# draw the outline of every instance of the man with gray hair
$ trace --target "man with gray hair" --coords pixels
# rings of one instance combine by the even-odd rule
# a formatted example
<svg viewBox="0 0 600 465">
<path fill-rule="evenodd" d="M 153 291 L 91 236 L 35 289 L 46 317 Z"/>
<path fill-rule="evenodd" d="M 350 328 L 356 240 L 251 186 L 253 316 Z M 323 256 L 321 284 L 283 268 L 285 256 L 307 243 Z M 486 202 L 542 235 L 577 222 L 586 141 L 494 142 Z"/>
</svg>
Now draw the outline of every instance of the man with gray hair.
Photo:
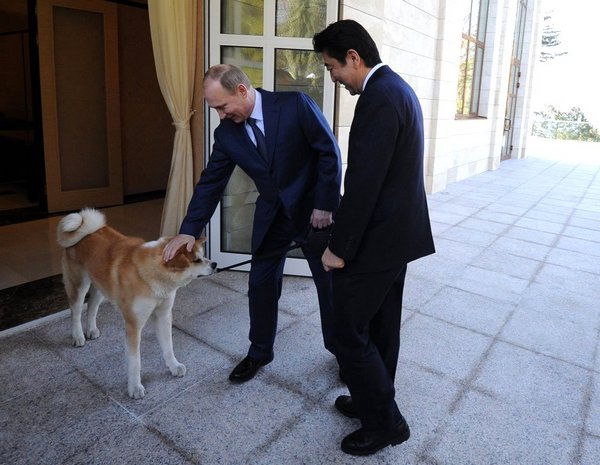
<svg viewBox="0 0 600 465">
<path fill-rule="evenodd" d="M 259 195 L 256 202 L 251 244 L 252 262 L 249 277 L 250 347 L 247 355 L 234 369 L 229 378 L 232 382 L 244 382 L 252 378 L 260 368 L 274 360 L 273 346 L 277 327 L 278 302 L 281 292 L 283 271 L 287 250 L 292 240 L 300 244 L 310 267 L 318 294 L 324 345 L 330 352 L 334 353 L 331 319 L 332 305 L 331 276 L 323 270 L 320 259 L 321 252 L 306 246 L 309 227 L 320 229 L 329 227 L 340 200 L 341 172 L 341 158 L 336 140 L 323 114 L 311 98 L 301 92 L 270 92 L 263 89 L 254 89 L 245 73 L 233 65 L 221 64 L 211 67 L 205 74 L 203 86 L 205 99 L 209 106 L 217 111 L 221 121 L 214 134 L 214 144 L 208 164 L 202 173 L 177 236 L 166 246 L 163 258 L 169 261 L 182 246 L 190 248 L 215 211 L 235 166 L 239 166 L 255 182 Z"/>
</svg>

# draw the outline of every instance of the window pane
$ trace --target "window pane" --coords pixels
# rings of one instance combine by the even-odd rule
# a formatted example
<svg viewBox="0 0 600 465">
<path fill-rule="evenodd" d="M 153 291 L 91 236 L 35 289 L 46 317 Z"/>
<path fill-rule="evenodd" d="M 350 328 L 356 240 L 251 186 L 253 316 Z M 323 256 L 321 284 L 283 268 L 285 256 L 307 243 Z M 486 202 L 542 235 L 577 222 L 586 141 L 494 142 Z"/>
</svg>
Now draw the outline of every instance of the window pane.
<svg viewBox="0 0 600 465">
<path fill-rule="evenodd" d="M 276 0 L 276 36 L 291 37 L 312 38 L 315 33 L 325 28 L 326 24 L 326 12 L 327 0 Z"/>
<path fill-rule="evenodd" d="M 264 0 L 221 0 L 221 33 L 228 34 L 257 35 L 263 35 Z"/>
<path fill-rule="evenodd" d="M 471 102 L 470 109 L 471 114 L 479 114 L 479 97 L 481 82 L 481 76 L 483 64 L 483 49 L 478 47 L 477 46 L 473 75 L 472 94 L 472 98 Z"/>
<path fill-rule="evenodd" d="M 526 6 L 524 6 L 522 0 L 518 6 L 517 18 L 518 26 L 515 30 L 515 34 L 513 48 L 513 59 L 520 60 L 522 56 L 524 36 L 525 26 L 525 22 L 527 11 Z"/>
<path fill-rule="evenodd" d="M 459 73 L 457 103 L 456 114 L 463 114 L 464 105 L 465 91 L 467 69 L 468 47 L 469 42 L 463 38 L 461 48 L 461 54 L 459 68 Z"/>
<path fill-rule="evenodd" d="M 298 91 L 303 92 L 311 96 L 322 109 L 323 105 L 324 68 L 319 58 L 313 51 L 305 50 L 276 49 L 275 54 L 276 65 L 275 76 L 275 91 Z"/>
<path fill-rule="evenodd" d="M 466 35 L 470 35 L 470 29 L 471 13 L 471 9 L 468 10 L 463 18 L 463 22 L 462 33 Z M 471 3 L 471 2 L 472 1 L 468 2 Z"/>
<path fill-rule="evenodd" d="M 227 46 L 221 46 L 221 63 L 232 64 L 242 69 L 248 76 L 251 82 L 254 87 L 262 87 L 263 79 L 263 49 L 259 48 Z"/>
<path fill-rule="evenodd" d="M 255 209 L 255 203 L 258 196 L 258 192 L 252 179 L 243 171 L 238 167 L 236 167 L 228 183 L 221 202 L 221 251 L 225 252 L 242 253 L 251 253 L 251 240 L 253 220 Z"/>
<path fill-rule="evenodd" d="M 471 106 L 471 101 L 473 81 L 474 64 L 475 48 L 475 44 L 469 43 L 468 59 L 466 69 L 465 90 L 465 94 L 463 112 L 466 116 L 469 114 Z"/>
<path fill-rule="evenodd" d="M 481 0 L 479 12 L 479 17 L 478 28 L 476 32 L 477 34 L 477 39 L 482 42 L 485 42 L 485 38 L 487 26 L 488 6 L 488 0 Z"/>
<path fill-rule="evenodd" d="M 474 37 L 477 35 L 479 16 L 478 14 L 479 10 L 479 6 L 480 0 L 471 0 L 471 6 L 470 15 L 471 21 L 469 33 L 470 37 Z"/>
<path fill-rule="evenodd" d="M 230 179 L 221 202 L 221 252 L 250 253 L 251 249 L 251 236 L 255 203 L 258 193 L 254 183 L 242 170 L 236 167 Z M 261 87 L 263 80 L 263 50 L 259 48 L 225 46 L 221 48 L 221 63 L 233 64 L 241 68 L 249 77 L 254 87 Z"/>
</svg>

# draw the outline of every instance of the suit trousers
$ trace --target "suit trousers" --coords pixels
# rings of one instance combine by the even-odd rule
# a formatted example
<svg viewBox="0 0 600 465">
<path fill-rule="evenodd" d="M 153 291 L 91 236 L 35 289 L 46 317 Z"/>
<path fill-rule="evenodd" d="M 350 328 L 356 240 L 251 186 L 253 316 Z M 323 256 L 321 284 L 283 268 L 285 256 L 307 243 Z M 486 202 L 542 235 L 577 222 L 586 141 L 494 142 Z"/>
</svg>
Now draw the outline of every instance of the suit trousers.
<svg viewBox="0 0 600 465">
<path fill-rule="evenodd" d="M 341 373 L 347 385 L 361 421 L 363 428 L 370 430 L 382 430 L 394 427 L 402 418 L 395 400 L 395 390 L 394 383 L 399 353 L 403 287 L 407 268 L 406 264 L 383 272 L 357 273 L 342 269 L 333 271 L 334 310 L 333 315 L 335 334 L 336 354 L 340 367 Z"/>
<path fill-rule="evenodd" d="M 321 318 L 321 324 L 325 348 L 334 354 L 332 318 L 333 307 L 332 286 L 331 274 L 324 271 L 321 261 L 321 256 L 306 247 L 306 231 L 297 231 L 293 223 L 280 208 L 278 213 L 262 243 L 252 258 L 251 268 L 249 276 L 249 306 L 250 324 L 249 339 L 251 343 L 248 355 L 258 359 L 269 359 L 273 354 L 273 347 L 277 330 L 278 310 L 278 301 L 281 295 L 283 276 L 283 271 L 287 252 L 292 241 L 301 245 L 304 255 L 308 262 L 317 291 Z"/>
</svg>

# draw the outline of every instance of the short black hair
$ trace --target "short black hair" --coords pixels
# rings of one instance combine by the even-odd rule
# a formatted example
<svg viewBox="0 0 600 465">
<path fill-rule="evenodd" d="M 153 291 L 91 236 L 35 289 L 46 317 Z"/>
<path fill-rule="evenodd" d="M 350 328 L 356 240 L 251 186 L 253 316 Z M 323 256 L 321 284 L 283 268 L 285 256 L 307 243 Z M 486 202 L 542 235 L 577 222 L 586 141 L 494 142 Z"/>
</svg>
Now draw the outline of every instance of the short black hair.
<svg viewBox="0 0 600 465">
<path fill-rule="evenodd" d="M 380 56 L 376 45 L 372 38 L 363 26 L 353 20 L 341 20 L 330 24 L 322 31 L 313 35 L 313 47 L 315 52 L 320 53 L 325 52 L 330 56 L 334 58 L 342 64 L 346 64 L 346 55 L 349 49 L 354 49 L 365 63 L 367 67 L 373 67 L 381 62 Z"/>
</svg>

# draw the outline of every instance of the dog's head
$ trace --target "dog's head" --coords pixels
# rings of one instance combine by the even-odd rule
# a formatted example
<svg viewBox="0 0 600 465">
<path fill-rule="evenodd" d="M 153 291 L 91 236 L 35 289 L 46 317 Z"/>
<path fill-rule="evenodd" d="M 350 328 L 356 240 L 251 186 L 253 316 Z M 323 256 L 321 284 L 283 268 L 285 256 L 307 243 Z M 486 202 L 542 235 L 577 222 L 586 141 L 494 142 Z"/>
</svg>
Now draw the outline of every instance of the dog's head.
<svg viewBox="0 0 600 465">
<path fill-rule="evenodd" d="M 203 276 L 207 276 L 213 274 L 217 268 L 217 263 L 205 258 L 205 237 L 201 237 L 195 241 L 192 251 L 188 251 L 185 245 L 180 248 L 172 259 L 165 263 L 166 268 L 171 272 L 180 274 L 189 280 Z"/>
</svg>

